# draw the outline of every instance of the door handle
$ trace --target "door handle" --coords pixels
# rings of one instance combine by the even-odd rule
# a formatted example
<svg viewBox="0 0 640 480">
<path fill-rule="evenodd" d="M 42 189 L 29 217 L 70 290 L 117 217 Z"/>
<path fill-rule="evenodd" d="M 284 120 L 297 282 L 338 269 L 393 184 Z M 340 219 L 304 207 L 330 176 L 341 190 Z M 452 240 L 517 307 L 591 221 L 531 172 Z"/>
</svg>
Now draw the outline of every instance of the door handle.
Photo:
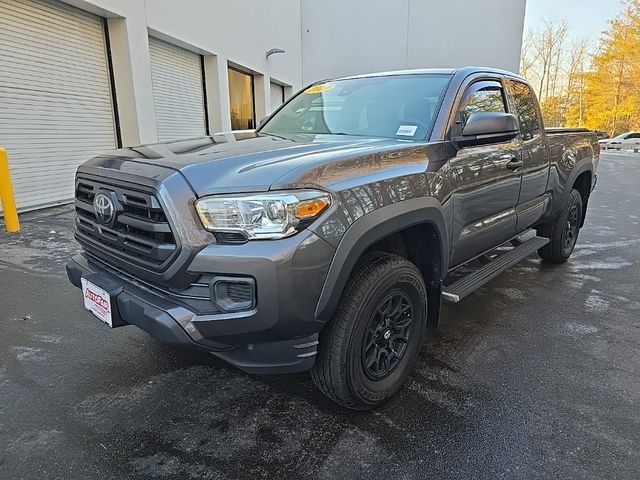
<svg viewBox="0 0 640 480">
<path fill-rule="evenodd" d="M 513 171 L 514 171 L 523 166 L 523 161 L 516 158 L 513 158 L 507 163 L 506 168 L 507 168 Z"/>
</svg>

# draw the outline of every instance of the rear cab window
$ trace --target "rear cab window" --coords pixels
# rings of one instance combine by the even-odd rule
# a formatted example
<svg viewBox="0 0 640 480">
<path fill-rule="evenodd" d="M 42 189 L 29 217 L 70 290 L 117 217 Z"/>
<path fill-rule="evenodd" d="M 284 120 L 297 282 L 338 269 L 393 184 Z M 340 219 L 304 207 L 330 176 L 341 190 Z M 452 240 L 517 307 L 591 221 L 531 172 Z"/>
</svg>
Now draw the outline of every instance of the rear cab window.
<svg viewBox="0 0 640 480">
<path fill-rule="evenodd" d="M 541 135 L 542 127 L 534 94 L 529 85 L 519 81 L 509 79 L 508 81 L 512 93 L 514 104 L 520 125 L 522 141 L 527 141 L 531 140 Z"/>
</svg>

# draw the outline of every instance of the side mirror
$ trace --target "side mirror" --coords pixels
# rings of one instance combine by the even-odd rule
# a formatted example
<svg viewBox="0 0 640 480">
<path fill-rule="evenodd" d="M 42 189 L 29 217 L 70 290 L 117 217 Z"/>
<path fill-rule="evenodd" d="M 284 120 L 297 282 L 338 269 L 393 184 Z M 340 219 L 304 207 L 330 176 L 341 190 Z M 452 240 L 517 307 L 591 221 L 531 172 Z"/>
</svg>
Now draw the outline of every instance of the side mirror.
<svg viewBox="0 0 640 480">
<path fill-rule="evenodd" d="M 491 144 L 506 142 L 513 139 L 519 135 L 519 123 L 516 115 L 497 112 L 482 112 L 480 113 L 474 113 L 470 115 L 460 135 L 451 139 L 457 145 L 461 147 L 477 146 Z"/>
<path fill-rule="evenodd" d="M 259 121 L 257 129 L 261 128 L 266 122 L 270 117 L 271 116 L 268 116 L 263 118 Z"/>
</svg>

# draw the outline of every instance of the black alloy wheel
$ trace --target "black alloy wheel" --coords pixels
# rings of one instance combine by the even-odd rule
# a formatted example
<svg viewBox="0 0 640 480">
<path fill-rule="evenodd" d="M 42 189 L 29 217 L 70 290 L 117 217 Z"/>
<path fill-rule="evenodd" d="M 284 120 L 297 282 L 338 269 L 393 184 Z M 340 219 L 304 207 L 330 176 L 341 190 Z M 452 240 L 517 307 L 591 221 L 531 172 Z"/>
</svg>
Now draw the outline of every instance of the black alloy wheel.
<svg viewBox="0 0 640 480">
<path fill-rule="evenodd" d="M 413 317 L 413 308 L 411 299 L 403 291 L 395 291 L 387 295 L 376 307 L 367 327 L 365 340 L 362 347 L 362 361 L 366 375 L 373 380 L 379 380 L 386 377 L 393 372 L 401 361 L 406 351 L 410 336 Z"/>
<path fill-rule="evenodd" d="M 573 249 L 577 240 L 578 233 L 579 229 L 579 218 L 580 216 L 577 205 L 573 204 L 570 209 L 568 213 L 566 222 L 564 227 L 563 236 L 563 247 L 564 251 L 570 253 Z"/>
</svg>

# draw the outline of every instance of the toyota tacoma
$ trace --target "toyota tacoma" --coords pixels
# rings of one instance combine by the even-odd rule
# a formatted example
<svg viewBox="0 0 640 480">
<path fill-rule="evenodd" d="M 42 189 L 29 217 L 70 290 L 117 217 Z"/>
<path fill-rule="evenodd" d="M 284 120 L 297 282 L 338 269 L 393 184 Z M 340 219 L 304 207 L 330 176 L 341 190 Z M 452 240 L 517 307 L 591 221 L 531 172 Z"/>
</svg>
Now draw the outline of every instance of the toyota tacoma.
<svg viewBox="0 0 640 480">
<path fill-rule="evenodd" d="M 68 278 L 83 291 L 84 306 L 110 327 L 135 325 L 163 343 L 205 350 L 249 373 L 285 373 L 309 370 L 316 385 L 328 397 L 348 408 L 366 410 L 384 403 L 402 387 L 417 357 L 426 330 L 437 326 L 442 301 L 458 302 L 501 272 L 537 251 L 544 262 L 565 263 L 574 249 L 595 183 L 599 149 L 595 133 L 580 129 L 544 129 L 536 96 L 523 77 L 490 68 L 467 67 L 458 69 L 420 70 L 369 74 L 319 82 L 300 91 L 261 123 L 258 129 L 122 149 L 93 158 L 79 167 L 75 181 L 75 235 L 83 250 L 67 263 Z"/>
</svg>

